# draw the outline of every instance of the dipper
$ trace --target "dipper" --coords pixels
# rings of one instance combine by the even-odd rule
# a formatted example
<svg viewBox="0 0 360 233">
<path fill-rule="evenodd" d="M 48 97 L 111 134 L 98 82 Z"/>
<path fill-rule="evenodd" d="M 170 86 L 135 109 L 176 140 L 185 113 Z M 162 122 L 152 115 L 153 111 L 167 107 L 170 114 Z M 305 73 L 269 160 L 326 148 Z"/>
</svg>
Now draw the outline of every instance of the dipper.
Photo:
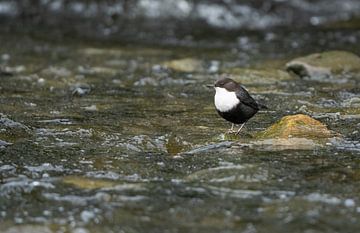
<svg viewBox="0 0 360 233">
<path fill-rule="evenodd" d="M 216 92 L 214 99 L 215 107 L 220 116 L 229 122 L 233 123 L 229 133 L 235 132 L 233 130 L 234 124 L 241 124 L 240 128 L 237 130 L 236 135 L 238 135 L 245 124 L 248 120 L 252 117 L 261 109 L 266 109 L 267 107 L 263 105 L 258 103 L 253 99 L 245 88 L 235 81 L 229 78 L 222 78 L 215 82 L 215 87 Z"/>
</svg>

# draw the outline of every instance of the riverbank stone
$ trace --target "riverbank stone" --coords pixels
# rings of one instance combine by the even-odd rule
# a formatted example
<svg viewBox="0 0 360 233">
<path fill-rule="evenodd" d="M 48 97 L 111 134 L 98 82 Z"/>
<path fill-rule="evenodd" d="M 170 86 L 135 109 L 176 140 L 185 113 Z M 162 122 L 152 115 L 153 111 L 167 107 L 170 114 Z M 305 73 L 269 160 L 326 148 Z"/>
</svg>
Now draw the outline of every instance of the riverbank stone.
<svg viewBox="0 0 360 233">
<path fill-rule="evenodd" d="M 300 77 L 307 77 L 313 79 L 319 79 L 330 78 L 334 77 L 348 73 L 355 73 L 359 74 L 360 70 L 360 57 L 350 52 L 344 51 L 327 51 L 329 52 L 317 53 L 312 54 L 302 57 L 296 58 L 292 60 L 286 64 L 286 69 L 287 71 L 295 74 Z"/>
<path fill-rule="evenodd" d="M 164 62 L 163 65 L 164 66 L 169 69 L 180 72 L 189 72 L 187 73 L 203 71 L 204 70 L 204 66 L 203 62 L 197 59 L 191 58 L 185 58 L 181 59 L 178 59 Z"/>
</svg>

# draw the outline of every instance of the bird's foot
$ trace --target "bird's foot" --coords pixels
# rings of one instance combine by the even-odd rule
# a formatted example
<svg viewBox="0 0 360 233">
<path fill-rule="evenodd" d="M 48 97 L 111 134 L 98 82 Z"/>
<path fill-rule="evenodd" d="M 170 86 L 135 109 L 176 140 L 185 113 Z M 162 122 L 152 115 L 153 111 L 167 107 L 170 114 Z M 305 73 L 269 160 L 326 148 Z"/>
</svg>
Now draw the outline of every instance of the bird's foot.
<svg viewBox="0 0 360 233">
<path fill-rule="evenodd" d="M 225 134 L 235 134 L 238 132 L 236 130 L 230 129 L 228 130 L 227 130 Z"/>
<path fill-rule="evenodd" d="M 245 124 L 244 122 L 237 131 L 235 135 L 239 135 L 241 130 Z"/>
</svg>

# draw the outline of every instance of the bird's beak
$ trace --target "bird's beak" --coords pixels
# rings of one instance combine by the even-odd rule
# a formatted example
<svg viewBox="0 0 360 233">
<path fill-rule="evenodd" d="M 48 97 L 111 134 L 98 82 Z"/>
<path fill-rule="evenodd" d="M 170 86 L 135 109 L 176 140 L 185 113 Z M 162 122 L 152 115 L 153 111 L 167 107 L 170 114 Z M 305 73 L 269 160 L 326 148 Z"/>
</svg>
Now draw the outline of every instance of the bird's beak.
<svg viewBox="0 0 360 233">
<path fill-rule="evenodd" d="M 206 84 L 205 86 L 208 88 L 214 88 L 214 85 L 212 84 Z"/>
</svg>

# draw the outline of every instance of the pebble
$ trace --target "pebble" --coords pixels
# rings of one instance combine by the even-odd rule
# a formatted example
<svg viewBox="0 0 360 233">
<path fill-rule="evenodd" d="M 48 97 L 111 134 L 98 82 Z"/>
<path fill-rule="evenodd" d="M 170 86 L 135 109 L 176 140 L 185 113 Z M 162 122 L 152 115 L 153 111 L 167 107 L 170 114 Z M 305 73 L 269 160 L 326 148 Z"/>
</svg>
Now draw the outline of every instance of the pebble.
<svg viewBox="0 0 360 233">
<path fill-rule="evenodd" d="M 3 61 L 8 61 L 10 59 L 10 55 L 8 54 L 3 54 L 2 53 L 1 58 Z"/>
<path fill-rule="evenodd" d="M 347 199 L 344 201 L 344 205 L 347 207 L 354 207 L 355 205 L 355 201 L 352 199 Z"/>
<path fill-rule="evenodd" d="M 87 210 L 85 210 L 81 212 L 81 217 L 82 221 L 84 221 L 86 223 L 90 222 L 95 216 L 95 213 Z"/>
</svg>

